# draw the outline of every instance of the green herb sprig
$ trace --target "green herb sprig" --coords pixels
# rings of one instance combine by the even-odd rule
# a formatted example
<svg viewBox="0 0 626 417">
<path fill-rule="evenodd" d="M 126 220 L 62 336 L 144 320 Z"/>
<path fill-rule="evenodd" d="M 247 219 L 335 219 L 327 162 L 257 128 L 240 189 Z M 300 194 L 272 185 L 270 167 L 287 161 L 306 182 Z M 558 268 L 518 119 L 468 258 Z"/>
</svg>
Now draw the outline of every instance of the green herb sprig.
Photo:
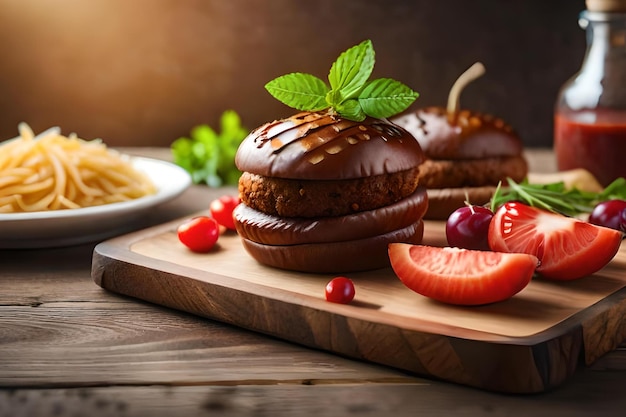
<svg viewBox="0 0 626 417">
<path fill-rule="evenodd" d="M 290 107 L 304 111 L 320 111 L 329 109 L 340 116 L 355 121 L 362 121 L 368 116 L 379 118 L 386 118 L 402 112 L 413 103 L 419 94 L 401 82 L 388 78 L 382 78 L 368 81 L 374 68 L 375 54 L 371 40 L 366 40 L 343 52 L 332 65 L 328 77 L 330 87 L 321 79 L 313 75 L 304 73 L 290 73 L 274 79 L 265 85 L 266 90 L 274 97 Z"/>
<path fill-rule="evenodd" d="M 236 167 L 234 161 L 237 150 L 241 142 L 248 135 L 249 130 L 242 126 L 240 116 L 234 110 L 227 110 L 221 116 L 220 122 L 221 132 L 217 132 L 206 124 L 198 125 L 191 130 L 190 137 L 180 137 L 171 144 L 171 150 L 174 162 L 189 172 L 195 185 L 204 183 L 211 187 L 218 187 L 224 185 L 233 185 L 237 183 L 241 173 Z"/>
<path fill-rule="evenodd" d="M 599 193 L 579 190 L 578 188 L 567 188 L 564 182 L 560 182 L 545 184 L 532 184 L 525 180 L 519 183 L 509 178 L 507 179 L 508 189 L 499 184 L 490 202 L 491 210 L 494 211 L 508 201 L 519 201 L 529 205 L 569 216 L 577 216 L 583 214 L 590 213 L 598 203 L 613 199 L 621 199 L 626 200 L 626 179 L 619 178 L 615 180 Z"/>
</svg>

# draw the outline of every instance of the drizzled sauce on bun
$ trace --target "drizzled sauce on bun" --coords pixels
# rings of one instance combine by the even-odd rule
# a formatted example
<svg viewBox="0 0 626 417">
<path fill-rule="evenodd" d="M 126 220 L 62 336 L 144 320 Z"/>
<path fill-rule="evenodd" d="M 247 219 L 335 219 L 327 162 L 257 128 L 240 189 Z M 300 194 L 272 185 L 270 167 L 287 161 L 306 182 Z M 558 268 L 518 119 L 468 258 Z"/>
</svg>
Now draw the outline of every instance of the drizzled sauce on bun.
<svg viewBox="0 0 626 417">
<path fill-rule="evenodd" d="M 327 112 L 303 112 L 288 118 L 268 123 L 254 130 L 242 143 L 236 155 L 235 163 L 240 170 L 269 177 L 314 180 L 332 180 L 360 178 L 403 171 L 419 165 L 425 158 L 419 143 L 407 131 L 384 119 L 366 118 L 362 123 L 336 117 Z"/>
<path fill-rule="evenodd" d="M 429 158 L 453 160 L 476 159 L 491 157 L 514 156 L 521 155 L 523 148 L 522 143 L 512 127 L 501 119 L 490 115 L 468 110 L 463 110 L 458 113 L 451 115 L 442 107 L 428 107 L 397 118 L 394 122 L 404 127 L 411 132 L 420 144 L 423 151 Z"/>
</svg>

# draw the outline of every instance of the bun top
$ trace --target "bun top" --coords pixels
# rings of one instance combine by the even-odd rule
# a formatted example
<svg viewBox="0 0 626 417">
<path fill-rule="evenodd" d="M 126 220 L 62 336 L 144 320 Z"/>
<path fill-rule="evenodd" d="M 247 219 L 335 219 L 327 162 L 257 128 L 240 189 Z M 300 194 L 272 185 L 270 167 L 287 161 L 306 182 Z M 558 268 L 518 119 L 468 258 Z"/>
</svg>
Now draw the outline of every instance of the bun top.
<svg viewBox="0 0 626 417">
<path fill-rule="evenodd" d="M 268 123 L 252 131 L 242 142 L 235 157 L 235 164 L 239 170 L 269 177 L 310 180 L 336 180 L 360 178 L 397 172 L 413 168 L 421 164 L 425 158 L 424 154 L 419 144 L 411 134 L 404 129 L 386 120 L 370 118 L 357 122 L 337 117 L 325 112 L 303 112 L 287 118 Z"/>
<path fill-rule="evenodd" d="M 463 110 L 450 117 L 445 107 L 428 107 L 393 119 L 394 122 L 408 130 L 418 141 L 427 157 L 434 159 L 446 159 L 450 160 L 475 159 L 494 157 L 515 156 L 521 155 L 523 148 L 522 142 L 512 128 L 502 120 L 489 115 Z"/>
</svg>

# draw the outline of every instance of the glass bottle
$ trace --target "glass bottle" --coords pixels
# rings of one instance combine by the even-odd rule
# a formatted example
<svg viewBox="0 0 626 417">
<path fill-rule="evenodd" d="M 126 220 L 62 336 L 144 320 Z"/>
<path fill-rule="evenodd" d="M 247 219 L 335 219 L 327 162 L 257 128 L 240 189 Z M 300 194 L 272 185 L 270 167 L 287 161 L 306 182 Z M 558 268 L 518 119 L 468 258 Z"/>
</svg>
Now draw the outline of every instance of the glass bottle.
<svg viewBox="0 0 626 417">
<path fill-rule="evenodd" d="M 587 46 L 581 69 L 561 87 L 556 105 L 554 120 L 554 148 L 558 170 L 581 168 L 589 170 L 604 187 L 617 177 L 626 177 L 626 0 L 587 0 L 587 9 L 581 13 L 579 21 L 580 27 L 586 30 Z"/>
</svg>

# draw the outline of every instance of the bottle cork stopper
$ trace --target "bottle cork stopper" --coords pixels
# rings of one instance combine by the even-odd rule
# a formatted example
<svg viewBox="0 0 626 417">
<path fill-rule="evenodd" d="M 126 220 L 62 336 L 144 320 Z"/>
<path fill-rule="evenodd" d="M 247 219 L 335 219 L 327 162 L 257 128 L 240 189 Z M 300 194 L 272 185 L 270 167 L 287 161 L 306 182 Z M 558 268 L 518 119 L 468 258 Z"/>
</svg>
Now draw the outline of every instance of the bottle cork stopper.
<svg viewBox="0 0 626 417">
<path fill-rule="evenodd" d="M 626 0 L 586 0 L 586 7 L 588 11 L 593 12 L 609 12 L 626 13 Z"/>
</svg>

